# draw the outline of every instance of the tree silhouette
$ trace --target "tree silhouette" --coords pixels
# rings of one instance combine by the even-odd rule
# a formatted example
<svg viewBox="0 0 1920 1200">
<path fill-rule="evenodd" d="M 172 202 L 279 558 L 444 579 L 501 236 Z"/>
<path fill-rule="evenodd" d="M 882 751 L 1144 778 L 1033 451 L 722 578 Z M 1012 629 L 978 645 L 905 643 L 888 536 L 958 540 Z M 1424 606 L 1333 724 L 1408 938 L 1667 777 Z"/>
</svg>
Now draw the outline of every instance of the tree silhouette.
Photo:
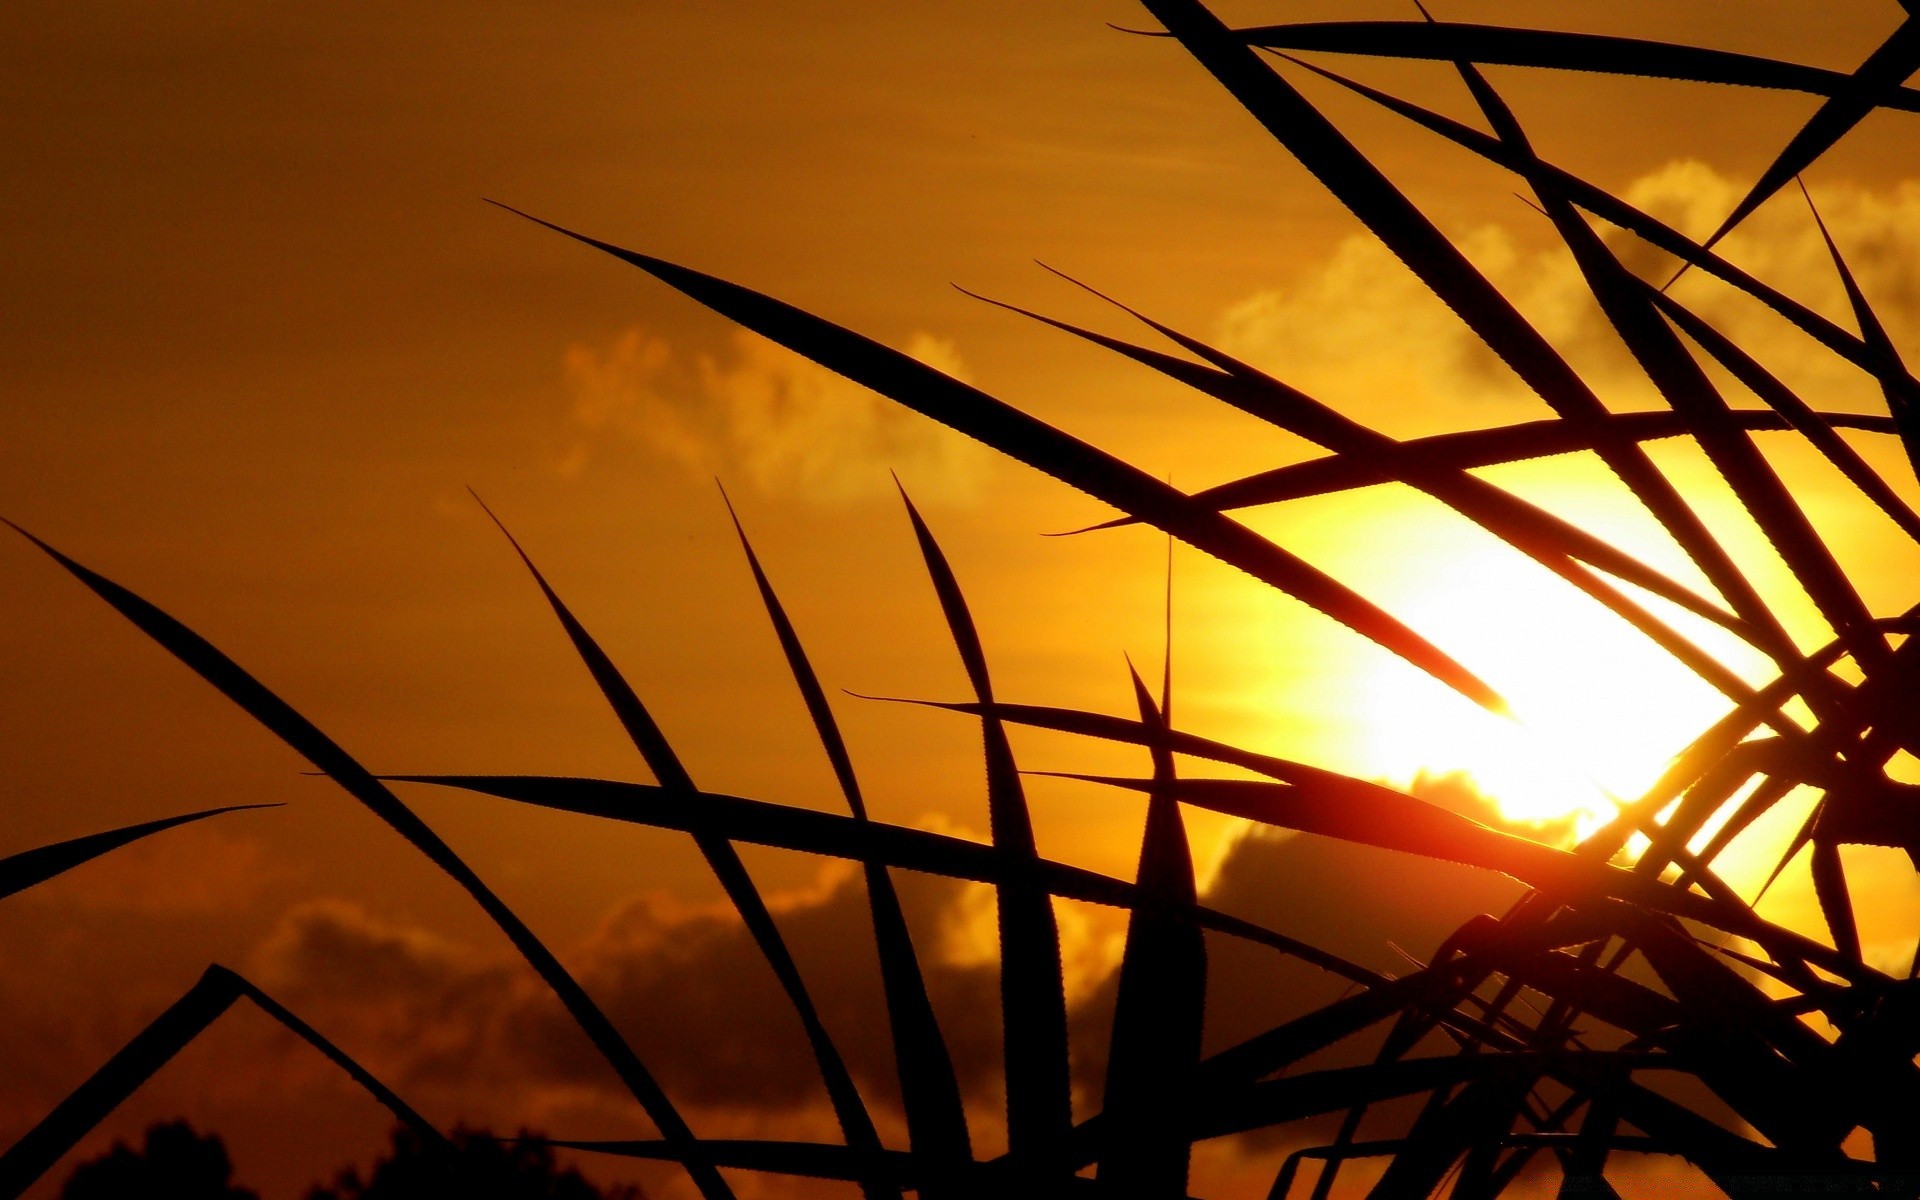
<svg viewBox="0 0 1920 1200">
<path fill-rule="evenodd" d="M 232 1165 L 222 1140 L 216 1135 L 196 1133 L 185 1120 L 154 1124 L 145 1133 L 143 1150 L 136 1150 L 119 1141 L 106 1154 L 77 1167 L 61 1191 L 61 1200 L 126 1200 L 130 1197 L 165 1197 L 169 1200 L 258 1200 L 257 1192 L 232 1184 Z"/>
<path fill-rule="evenodd" d="M 312 1188 L 306 1200 L 411 1200 L 430 1195 L 457 1195 L 466 1200 L 644 1200 L 644 1192 L 633 1186 L 619 1186 L 604 1190 L 583 1177 L 575 1168 L 558 1166 L 550 1147 L 531 1140 L 499 1140 L 481 1131 L 457 1130 L 452 1138 L 453 1150 L 432 1146 L 404 1126 L 393 1130 L 391 1152 L 376 1161 L 365 1178 L 356 1167 L 341 1172 L 330 1186 Z M 522 1131 L 521 1139 L 534 1136 Z"/>
<path fill-rule="evenodd" d="M 456 1130 L 451 1149 L 431 1145 L 403 1126 L 393 1131 L 391 1151 L 377 1159 L 364 1177 L 357 1166 L 340 1170 L 331 1185 L 312 1187 L 306 1200 L 417 1200 L 431 1196 L 458 1196 L 465 1200 L 645 1200 L 645 1192 L 632 1185 L 601 1189 L 571 1167 L 561 1168 L 550 1148 L 523 1131 L 520 1139 L 501 1140 L 483 1131 Z M 184 1119 L 154 1124 L 145 1132 L 144 1149 L 135 1150 L 121 1141 L 105 1154 L 77 1166 L 61 1191 L 61 1200 L 259 1200 L 258 1192 L 232 1183 L 232 1163 L 220 1135 L 198 1133 Z"/>
</svg>

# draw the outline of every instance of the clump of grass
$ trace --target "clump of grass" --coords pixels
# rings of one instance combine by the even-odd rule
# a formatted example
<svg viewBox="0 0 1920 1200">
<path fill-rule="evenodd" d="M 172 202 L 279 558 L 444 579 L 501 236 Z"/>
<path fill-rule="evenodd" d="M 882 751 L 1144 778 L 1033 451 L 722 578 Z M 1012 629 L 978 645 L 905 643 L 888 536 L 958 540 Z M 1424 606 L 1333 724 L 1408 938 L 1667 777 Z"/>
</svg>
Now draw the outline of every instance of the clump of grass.
<svg viewBox="0 0 1920 1200">
<path fill-rule="evenodd" d="M 1170 683 L 1156 696 L 1136 674 L 1137 719 L 1000 700 L 954 573 L 918 512 L 907 512 L 974 695 L 941 704 L 980 721 L 988 785 L 991 846 L 872 820 L 823 687 L 742 529 L 742 548 L 849 811 L 822 813 L 702 792 L 619 670 L 524 554 L 535 581 L 656 782 L 490 776 L 376 776 L 220 651 L 134 594 L 39 542 L 61 565 L 341 785 L 465 888 L 558 996 L 656 1126 L 654 1140 L 553 1144 L 679 1163 L 707 1200 L 731 1196 L 723 1168 L 849 1181 L 867 1194 L 1183 1196 L 1195 1141 L 1337 1117 L 1338 1135 L 1287 1157 L 1271 1192 L 1328 1196 L 1345 1162 L 1384 1159 L 1374 1195 L 1494 1197 L 1532 1169 L 1558 1171 L 1564 1193 L 1612 1194 L 1607 1172 L 1622 1156 L 1680 1158 L 1731 1197 L 1813 1188 L 1920 1194 L 1917 985 L 1865 962 L 1841 846 L 1897 846 L 1920 862 L 1920 802 L 1887 765 L 1920 747 L 1915 612 L 1874 612 L 1752 436 L 1794 430 L 1907 535 L 1920 540 L 1920 517 L 1837 431 L 1893 436 L 1920 463 L 1920 390 L 1834 241 L 1826 240 L 1856 325 L 1846 329 L 1722 258 L 1714 245 L 1877 107 L 1920 112 L 1920 95 L 1899 83 L 1920 64 L 1920 28 L 1910 18 L 1852 74 L 1661 42 L 1434 22 L 1342 22 L 1230 29 L 1194 0 L 1144 0 L 1153 17 L 1555 412 L 1548 420 L 1400 442 L 1201 340 L 1133 312 L 1171 351 L 1037 318 L 1323 447 L 1327 456 L 1188 494 L 971 386 L 861 335 L 748 288 L 551 225 L 774 341 L 1087 493 L 1218 559 L 1352 627 L 1487 709 L 1505 711 L 1494 689 L 1388 612 L 1227 515 L 1232 510 L 1395 480 L 1435 498 L 1614 612 L 1725 696 L 1728 713 L 1693 739 L 1654 786 L 1569 852 L 1526 841 L 1383 786 L 1199 737 L 1175 725 Z M 703 1140 L 588 994 L 526 926 L 390 789 L 394 779 L 451 786 L 554 809 L 688 832 L 708 861 L 803 1023 L 843 1136 L 838 1143 Z M 1823 103 L 1712 235 L 1699 242 L 1541 157 L 1481 68 L 1488 62 L 1804 91 Z M 1184 806 L 1509 874 L 1532 889 L 1506 913 L 1470 920 L 1414 969 L 1393 978 L 1201 904 L 1181 815 Z M 1518 176 L 1576 264 L 1595 302 L 1666 409 L 1615 414 L 1533 325 L 1265 56 L 1312 70 Z M 866 882 L 910 1144 L 887 1149 L 735 847 L 744 842 L 857 861 Z M 900 869 L 989 883 L 998 896 L 1009 1152 L 977 1157 L 950 1057 L 890 877 Z M 1146 748 L 1152 771 L 1139 778 L 1081 776 L 1145 795 L 1149 814 L 1135 879 L 1109 878 L 1038 854 L 1007 727 L 1037 727 Z M 332 1056 L 424 1137 L 440 1137 L 399 1098 L 245 980 L 217 967 L 0 1160 L 0 1195 L 16 1195 L 236 998 L 249 997 Z M 1629 272 L 1594 217 L 1762 304 L 1881 386 L 1886 415 L 1824 413 L 1659 284 Z M 1478 468 L 1578 450 L 1596 455 L 1686 554 L 1708 586 L 1694 588 L 1472 473 Z M 1129 914 L 1101 1112 L 1075 1123 L 1055 896 L 1117 906 Z M 1208 930 L 1252 941 L 1351 981 L 1345 997 L 1204 1056 Z M 1667 436 L 1696 441 L 1833 633 L 1831 642 L 1806 650 L 1645 446 Z M 1792 794 L 1818 798 L 1780 865 L 1806 851 L 1826 938 L 1768 921 L 1714 867 L 1729 845 Z M 1289 56 L 1301 51 L 1432 59 L 1454 64 L 1490 134 Z M 1759 652 L 1772 678 L 1750 684 L 1643 600 L 1642 592 L 1681 608 Z M 0 862 L 0 883 L 12 891 L 166 822 Z M 1377 1051 L 1361 1066 L 1314 1066 L 1319 1052 L 1370 1037 Z M 1707 367 L 1722 367 L 1767 407 L 1734 409 Z M 1360 1137 L 1375 1107 L 1413 1102 L 1387 1137 Z M 1236 767 L 1258 779 L 1194 778 L 1175 757 Z M 1738 1127 L 1710 1118 L 1707 1093 Z"/>
</svg>

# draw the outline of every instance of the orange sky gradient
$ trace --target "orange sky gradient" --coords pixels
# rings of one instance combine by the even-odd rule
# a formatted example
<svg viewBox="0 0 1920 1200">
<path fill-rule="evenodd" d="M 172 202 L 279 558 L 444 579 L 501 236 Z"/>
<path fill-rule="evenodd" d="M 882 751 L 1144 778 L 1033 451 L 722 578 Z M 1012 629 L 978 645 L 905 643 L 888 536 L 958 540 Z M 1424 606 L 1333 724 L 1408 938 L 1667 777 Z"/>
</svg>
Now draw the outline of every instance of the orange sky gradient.
<svg viewBox="0 0 1920 1200">
<path fill-rule="evenodd" d="M 1148 20 L 1124 2 L 518 6 L 22 3 L 0 7 L 0 513 L 152 600 L 218 644 L 375 770 L 647 777 L 516 559 L 465 491 L 482 494 L 634 682 L 703 788 L 840 810 L 712 481 L 724 481 L 829 690 L 879 819 L 985 836 L 977 725 L 840 693 L 962 699 L 967 689 L 887 472 L 920 501 L 969 594 L 1004 699 L 1128 712 L 1125 660 L 1160 662 L 1165 538 L 1137 528 L 1052 539 L 1111 510 L 747 336 L 636 272 L 482 203 L 483 197 L 763 290 L 909 351 L 1190 491 L 1316 451 L 948 284 L 1135 338 L 1124 316 L 1034 266 L 1037 258 L 1258 364 L 1397 437 L 1547 416 L 1176 44 L 1107 29 Z M 215 960 L 247 972 L 382 1073 L 434 1120 L 622 1137 L 647 1129 L 470 903 L 399 839 L 18 538 L 0 542 L 0 853 L 220 803 L 280 803 L 146 841 L 0 904 L 0 1143 L 9 1143 Z M 1174 555 L 1174 708 L 1184 728 L 1399 785 L 1466 768 L 1510 815 L 1553 817 L 1641 785 L 1725 703 L 1489 538 L 1407 490 L 1383 488 L 1246 514 L 1246 523 L 1376 599 L 1508 693 L 1538 737 L 1524 740 L 1349 631 L 1186 549 Z M 687 839 L 414 788 L 403 795 L 595 988 L 615 997 L 700 1128 L 789 1137 L 832 1130 L 794 1028 L 712 1043 L 747 1060 L 716 1067 L 671 1028 L 776 1003 Z M 1490 68 L 1545 156 L 1704 235 L 1813 108 L 1811 98 Z M 229 1137 L 244 1181 L 281 1200 L 383 1144 L 386 1114 L 258 1017 L 236 1012 L 145 1089 L 82 1152 L 177 1114 Z M 1493 876 L 1265 835 L 1195 813 L 1194 846 L 1215 901 L 1388 970 L 1517 888 Z M 1509 178 L 1312 80 L 1300 83 L 1555 340 L 1617 409 L 1652 406 Z M 1453 1 L 1435 16 L 1664 38 L 1850 70 L 1902 17 L 1897 4 Z M 1908 113 L 1874 115 L 1807 178 L 1904 349 L 1920 334 L 1920 185 Z M 991 895 L 919 880 L 907 899 L 985 1126 L 991 1128 L 997 1033 L 969 1011 L 993 1000 Z M 1779 435 L 1767 446 L 1877 613 L 1907 608 L 1920 560 L 1832 474 Z M 858 879 L 795 854 L 746 852 L 813 980 L 872 971 L 833 923 Z M 1699 578 L 1592 461 L 1505 467 L 1488 475 L 1689 580 Z M 1141 806 L 1080 784 L 1030 785 L 1043 853 L 1122 876 L 1134 869 Z M 1838 320 L 1846 307 L 1797 196 L 1780 196 L 1727 251 Z M 1326 978 L 1223 951 L 1209 1046 L 1339 992 Z M 1686 294 L 1826 407 L 1881 412 L 1878 396 L 1694 279 Z M 1097 1036 L 1122 926 L 1111 913 L 1061 906 L 1077 1032 Z M 1656 450 L 1773 595 L 1787 578 L 1694 453 Z M 1857 857 L 1885 900 L 1863 916 L 1870 958 L 1909 955 L 1919 895 L 1905 861 Z M 1284 1146 L 1250 1141 L 1202 1149 L 1198 1194 L 1261 1195 Z M 1323 60 L 1466 120 L 1471 105 L 1448 68 Z M 1036 735 L 1015 742 L 1026 768 L 1137 773 L 1135 755 Z M 1409 17 L 1400 3 L 1218 4 L 1236 22 Z M 1920 493 L 1891 439 L 1855 441 L 1908 497 Z M 871 999 L 855 981 L 822 1002 L 852 1040 Z M 739 990 L 717 1003 L 665 978 L 683 968 L 726 979 Z M 849 1050 L 864 1086 L 886 1095 L 884 1045 Z M 1830 637 L 1803 596 L 1785 609 L 1804 646 Z M 1783 877 L 1768 915 L 1805 904 L 1805 873 Z M 677 1197 L 671 1174 L 592 1165 Z M 1757 854 L 1728 868 L 1743 886 L 1772 865 Z"/>
</svg>

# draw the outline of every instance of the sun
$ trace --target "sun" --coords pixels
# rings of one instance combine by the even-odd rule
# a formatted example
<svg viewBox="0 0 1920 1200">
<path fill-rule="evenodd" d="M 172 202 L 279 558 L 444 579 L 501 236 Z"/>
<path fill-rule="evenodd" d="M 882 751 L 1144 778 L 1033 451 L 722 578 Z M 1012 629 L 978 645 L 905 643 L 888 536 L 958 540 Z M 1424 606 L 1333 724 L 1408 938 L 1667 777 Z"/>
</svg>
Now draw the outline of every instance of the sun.
<svg viewBox="0 0 1920 1200">
<path fill-rule="evenodd" d="M 1726 711 L 1726 701 L 1639 633 L 1538 566 L 1500 546 L 1457 549 L 1444 574 L 1420 576 L 1401 589 L 1392 611 L 1503 693 L 1517 718 L 1508 721 L 1435 689 L 1411 686 L 1395 663 L 1374 668 L 1362 685 L 1364 754 L 1373 769 L 1400 783 L 1419 775 L 1465 772 L 1509 820 L 1533 822 L 1573 818 L 1582 834 L 1615 811 L 1615 801 L 1643 793 L 1684 745 Z"/>
</svg>

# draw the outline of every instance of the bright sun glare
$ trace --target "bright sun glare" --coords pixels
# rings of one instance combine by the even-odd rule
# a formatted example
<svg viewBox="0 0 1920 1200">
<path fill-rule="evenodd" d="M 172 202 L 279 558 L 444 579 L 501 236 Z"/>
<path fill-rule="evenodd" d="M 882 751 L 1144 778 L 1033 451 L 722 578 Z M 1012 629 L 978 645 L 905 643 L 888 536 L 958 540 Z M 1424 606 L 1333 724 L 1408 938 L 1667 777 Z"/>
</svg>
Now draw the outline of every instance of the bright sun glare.
<svg viewBox="0 0 1920 1200">
<path fill-rule="evenodd" d="M 1487 546 L 1455 559 L 1443 577 L 1422 579 L 1392 606 L 1396 613 L 1504 694 L 1520 721 L 1515 724 L 1437 691 L 1405 686 L 1405 676 L 1379 669 L 1366 689 L 1371 763 L 1398 781 L 1418 775 L 1465 772 L 1510 820 L 1537 821 L 1574 817 L 1577 831 L 1584 834 L 1616 810 L 1607 794 L 1626 800 L 1648 789 L 1676 751 L 1725 711 L 1725 702 L 1627 624 L 1573 593 L 1567 585 L 1509 551 Z"/>
</svg>

